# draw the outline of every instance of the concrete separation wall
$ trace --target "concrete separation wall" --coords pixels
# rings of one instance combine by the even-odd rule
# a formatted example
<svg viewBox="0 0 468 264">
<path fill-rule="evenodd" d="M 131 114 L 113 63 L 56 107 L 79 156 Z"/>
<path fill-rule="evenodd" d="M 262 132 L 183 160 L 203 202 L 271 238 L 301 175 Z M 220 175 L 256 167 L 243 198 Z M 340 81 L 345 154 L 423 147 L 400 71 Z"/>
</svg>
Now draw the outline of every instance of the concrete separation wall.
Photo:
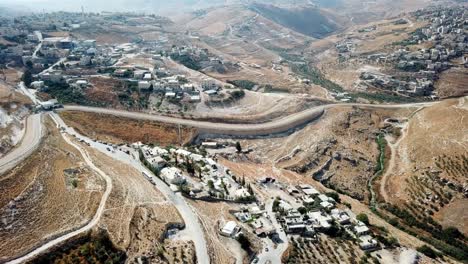
<svg viewBox="0 0 468 264">
<path fill-rule="evenodd" d="M 220 123 L 187 119 L 157 115 L 153 115 L 145 113 L 133 112 L 112 109 L 78 106 L 65 106 L 65 108 L 59 111 L 78 111 L 98 113 L 124 117 L 134 119 L 146 120 L 179 125 L 190 127 L 197 128 L 200 134 L 206 134 L 238 136 L 260 136 L 273 134 L 277 134 L 289 131 L 297 127 L 308 123 L 320 117 L 324 112 L 325 107 L 318 107 L 302 112 L 298 113 L 279 119 L 264 123 L 254 124 L 240 124 Z"/>
</svg>

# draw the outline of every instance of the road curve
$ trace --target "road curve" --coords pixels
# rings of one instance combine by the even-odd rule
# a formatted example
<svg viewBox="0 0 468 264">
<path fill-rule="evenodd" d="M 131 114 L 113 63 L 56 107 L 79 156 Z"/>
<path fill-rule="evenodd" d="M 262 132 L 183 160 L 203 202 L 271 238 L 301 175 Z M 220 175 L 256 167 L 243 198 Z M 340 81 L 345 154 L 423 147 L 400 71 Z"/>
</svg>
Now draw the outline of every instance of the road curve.
<svg viewBox="0 0 468 264">
<path fill-rule="evenodd" d="M 36 150 L 40 143 L 44 132 L 44 129 L 41 120 L 41 114 L 33 114 L 28 117 L 26 121 L 26 125 L 25 132 L 22 139 L 14 149 L 6 155 L 0 159 L 0 174 L 2 174 L 11 169 L 12 169 Z"/>
<path fill-rule="evenodd" d="M 316 119 L 322 115 L 326 109 L 337 107 L 352 107 L 375 108 L 406 108 L 430 106 L 436 102 L 431 102 L 427 103 L 400 104 L 390 105 L 356 104 L 331 104 L 313 107 L 304 111 L 292 114 L 282 118 L 263 123 L 253 124 L 238 124 L 203 121 L 173 117 L 121 110 L 73 105 L 67 105 L 60 111 L 79 111 L 106 114 L 134 119 L 146 120 L 187 126 L 197 128 L 203 133 L 219 134 L 237 136 L 257 136 L 281 133 L 285 132 L 312 121 Z"/>
<path fill-rule="evenodd" d="M 59 126 L 65 129 L 64 131 L 69 134 L 75 135 L 77 139 L 87 141 L 91 147 L 116 160 L 134 167 L 137 171 L 146 172 L 147 175 L 150 175 L 156 183 L 155 187 L 164 195 L 166 199 L 174 205 L 180 214 L 186 225 L 186 229 L 189 234 L 191 234 L 190 238 L 194 243 L 197 259 L 197 263 L 202 264 L 210 264 L 210 259 L 205 238 L 203 229 L 198 218 L 193 210 L 181 195 L 175 193 L 160 179 L 153 175 L 153 173 L 141 163 L 138 157 L 138 153 L 134 153 L 136 158 L 133 158 L 124 152 L 120 151 L 108 151 L 109 146 L 92 140 L 78 133 L 72 128 L 67 126 L 60 116 L 54 113 L 50 114 Z"/>
<path fill-rule="evenodd" d="M 23 256 L 10 261 L 5 264 L 18 264 L 23 263 L 30 259 L 35 257 L 44 252 L 55 246 L 64 242 L 80 234 L 88 231 L 92 229 L 99 221 L 104 211 L 107 200 L 111 192 L 112 188 L 112 181 L 110 177 L 106 175 L 103 171 L 96 167 L 93 163 L 87 152 L 79 146 L 70 140 L 67 136 L 63 135 L 64 140 L 75 148 L 80 152 L 88 166 L 95 171 L 105 179 L 106 185 L 106 189 L 102 197 L 98 208 L 94 216 L 90 222 L 84 226 L 76 230 L 59 237 L 55 239 L 49 241 L 39 247 L 35 249 Z M 58 124 L 57 120 L 53 119 Z"/>
</svg>

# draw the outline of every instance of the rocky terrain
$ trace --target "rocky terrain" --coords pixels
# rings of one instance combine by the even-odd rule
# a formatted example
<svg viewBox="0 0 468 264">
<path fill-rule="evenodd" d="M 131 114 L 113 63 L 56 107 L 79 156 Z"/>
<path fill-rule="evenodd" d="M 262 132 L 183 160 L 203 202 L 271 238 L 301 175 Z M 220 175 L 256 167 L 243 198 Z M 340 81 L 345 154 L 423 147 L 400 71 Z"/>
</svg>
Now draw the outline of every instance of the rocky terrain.
<svg viewBox="0 0 468 264">
<path fill-rule="evenodd" d="M 75 149 L 64 142 L 59 133 L 50 120 L 48 120 L 48 134 L 38 151 L 13 170 L 0 177 L 1 186 L 0 209 L 0 231 L 2 238 L 1 255 L 3 261 L 36 247 L 45 241 L 83 225 L 91 219 L 97 207 L 104 188 L 102 179 L 93 172 L 83 161 L 81 156 Z"/>
</svg>

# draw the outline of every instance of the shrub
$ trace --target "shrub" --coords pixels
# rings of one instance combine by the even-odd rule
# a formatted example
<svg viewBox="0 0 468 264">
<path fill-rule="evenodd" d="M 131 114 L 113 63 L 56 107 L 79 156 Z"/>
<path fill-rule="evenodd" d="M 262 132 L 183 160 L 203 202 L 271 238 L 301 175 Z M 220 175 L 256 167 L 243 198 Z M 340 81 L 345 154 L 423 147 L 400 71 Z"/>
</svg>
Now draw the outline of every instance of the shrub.
<svg viewBox="0 0 468 264">
<path fill-rule="evenodd" d="M 327 192 L 326 194 L 327 196 L 332 198 L 338 203 L 342 202 L 341 201 L 338 193 L 336 192 Z"/>
<path fill-rule="evenodd" d="M 434 259 L 437 258 L 438 254 L 436 251 L 435 251 L 430 247 L 426 245 L 425 245 L 418 247 L 417 250 L 418 251 L 429 257 Z"/>
<path fill-rule="evenodd" d="M 230 84 L 234 85 L 234 86 L 249 90 L 253 89 L 253 88 L 258 84 L 254 82 L 249 80 L 231 80 L 233 81 L 228 80 L 227 82 Z"/>
<path fill-rule="evenodd" d="M 358 220 L 366 224 L 367 225 L 369 225 L 369 221 L 368 217 L 365 213 L 361 213 L 357 215 L 356 218 Z"/>
<path fill-rule="evenodd" d="M 305 207 L 300 207 L 297 209 L 299 213 L 304 214 L 306 214 L 307 210 Z"/>
</svg>

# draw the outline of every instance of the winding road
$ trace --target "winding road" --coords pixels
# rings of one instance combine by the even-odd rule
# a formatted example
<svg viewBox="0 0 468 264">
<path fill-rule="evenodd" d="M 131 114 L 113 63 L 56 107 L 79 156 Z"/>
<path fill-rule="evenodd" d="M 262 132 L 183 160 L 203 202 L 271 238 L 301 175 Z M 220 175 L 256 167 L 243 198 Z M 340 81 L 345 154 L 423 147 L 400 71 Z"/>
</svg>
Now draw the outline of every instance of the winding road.
<svg viewBox="0 0 468 264">
<path fill-rule="evenodd" d="M 12 169 L 36 150 L 40 143 L 42 137 L 44 133 L 44 130 L 41 119 L 42 119 L 42 114 L 33 114 L 28 117 L 26 121 L 26 125 L 25 132 L 22 139 L 13 150 L 6 155 L 0 159 L 0 175 Z"/>
<path fill-rule="evenodd" d="M 320 117 L 328 108 L 339 107 L 385 108 L 406 108 L 430 106 L 436 102 L 422 103 L 391 105 L 351 104 L 332 104 L 319 106 L 278 119 L 263 123 L 251 124 L 242 124 L 220 123 L 141 113 L 110 109 L 68 105 L 61 111 L 77 111 L 90 112 L 113 115 L 135 119 L 155 121 L 194 127 L 205 133 L 241 136 L 253 136 L 266 135 L 285 132 L 303 125 Z M 191 234 L 195 247 L 198 263 L 209 264 L 209 256 L 203 230 L 196 214 L 179 194 L 175 194 L 161 181 L 153 176 L 156 183 L 156 187 L 177 209 L 186 224 L 187 232 Z M 81 153 L 86 163 L 106 180 L 106 189 L 95 215 L 91 221 L 83 227 L 52 240 L 33 250 L 29 253 L 7 263 L 11 264 L 22 263 L 79 234 L 90 230 L 99 222 L 105 207 L 107 200 L 112 189 L 112 179 L 94 165 L 87 152 L 64 135 L 64 139 Z M 28 118 L 25 135 L 17 148 L 4 157 L 0 159 L 0 174 L 14 167 L 25 158 L 32 154 L 39 144 L 43 135 L 42 114 L 34 114 Z M 67 127 L 59 115 L 52 113 L 53 120 L 60 126 L 65 128 L 67 133 L 90 142 L 92 147 L 116 159 L 131 165 L 139 171 L 145 171 L 148 175 L 152 175 L 139 161 L 121 153 L 111 153 L 106 150 L 107 146 L 93 141 L 77 133 L 72 128 Z M 270 252 L 264 252 L 260 256 L 262 262 L 277 261 L 286 249 L 288 243 L 283 243 Z M 32 99 L 35 104 L 40 102 L 22 83 L 18 87 Z"/>
<path fill-rule="evenodd" d="M 107 200 L 111 192 L 112 188 L 112 182 L 111 178 L 93 164 L 93 163 L 87 152 L 79 146 L 70 140 L 67 136 L 62 134 L 65 141 L 79 151 L 87 164 L 91 169 L 95 171 L 105 179 L 106 185 L 106 189 L 102 197 L 98 208 L 94 216 L 90 222 L 84 226 L 74 231 L 68 233 L 55 239 L 49 241 L 25 255 L 13 260 L 6 263 L 8 264 L 18 264 L 23 263 L 39 255 L 55 246 L 64 242 L 80 234 L 88 231 L 92 229 L 99 221 L 104 211 Z M 54 120 L 58 125 L 58 123 L 55 117 Z"/>
<path fill-rule="evenodd" d="M 180 194 L 176 194 L 161 180 L 153 175 L 154 174 L 142 164 L 138 158 L 134 158 L 123 151 L 108 151 L 109 146 L 98 142 L 95 142 L 91 139 L 78 133 L 72 128 L 67 126 L 60 116 L 54 113 L 50 114 L 60 127 L 64 128 L 64 132 L 75 136 L 78 140 L 82 140 L 90 144 L 91 147 L 112 158 L 118 161 L 129 165 L 135 168 L 137 171 L 144 172 L 152 178 L 156 184 L 155 186 L 165 197 L 170 203 L 174 205 L 180 214 L 186 225 L 186 232 L 191 235 L 190 238 L 194 242 L 197 259 L 199 264 L 209 264 L 209 256 L 203 230 L 197 216 L 196 215 Z M 134 157 L 138 157 L 138 153 L 134 153 Z"/>
<path fill-rule="evenodd" d="M 427 102 L 425 103 L 399 104 L 389 105 L 357 104 L 332 104 L 317 106 L 304 111 L 292 114 L 285 117 L 273 120 L 265 123 L 249 124 L 215 123 L 217 122 L 201 121 L 194 119 L 188 119 L 136 112 L 131 112 L 123 110 L 72 105 L 67 105 L 60 111 L 76 111 L 89 112 L 112 115 L 134 119 L 147 120 L 180 125 L 197 128 L 203 133 L 218 134 L 237 136 L 258 136 L 274 134 L 286 132 L 312 121 L 316 119 L 322 115 L 326 109 L 337 107 L 385 108 L 409 108 L 430 106 L 436 102 Z"/>
</svg>

